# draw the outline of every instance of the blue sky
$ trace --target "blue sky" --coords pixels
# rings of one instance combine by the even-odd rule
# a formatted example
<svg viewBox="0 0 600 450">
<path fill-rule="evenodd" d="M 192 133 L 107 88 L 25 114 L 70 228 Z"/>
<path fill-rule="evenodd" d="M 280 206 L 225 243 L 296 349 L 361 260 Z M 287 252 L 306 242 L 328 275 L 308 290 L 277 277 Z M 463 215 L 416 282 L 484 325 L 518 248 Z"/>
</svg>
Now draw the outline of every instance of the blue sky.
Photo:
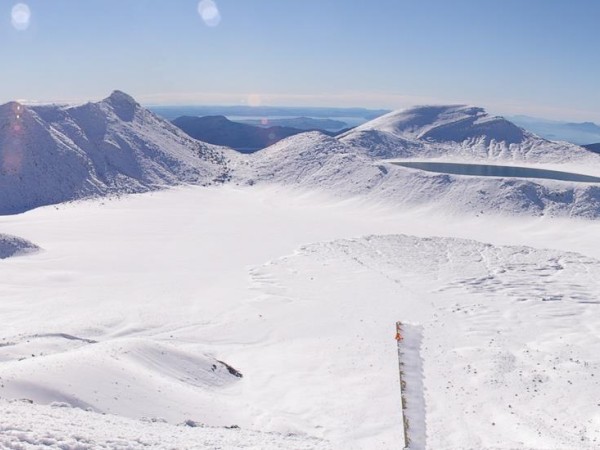
<svg viewBox="0 0 600 450">
<path fill-rule="evenodd" d="M 503 114 L 527 114 L 553 118 L 600 121 L 600 61 L 598 57 L 600 0 L 214 0 L 221 18 L 217 26 L 207 26 L 198 12 L 198 0 L 25 0 L 31 13 L 26 30 L 17 30 L 11 16 L 16 1 L 0 0 L 0 53 L 1 67 L 0 102 L 16 99 L 40 101 L 80 101 L 105 97 L 114 89 L 122 89 L 146 104 L 250 104 L 309 106 L 355 106 L 397 108 L 423 103 L 467 103 L 479 105 Z"/>
</svg>

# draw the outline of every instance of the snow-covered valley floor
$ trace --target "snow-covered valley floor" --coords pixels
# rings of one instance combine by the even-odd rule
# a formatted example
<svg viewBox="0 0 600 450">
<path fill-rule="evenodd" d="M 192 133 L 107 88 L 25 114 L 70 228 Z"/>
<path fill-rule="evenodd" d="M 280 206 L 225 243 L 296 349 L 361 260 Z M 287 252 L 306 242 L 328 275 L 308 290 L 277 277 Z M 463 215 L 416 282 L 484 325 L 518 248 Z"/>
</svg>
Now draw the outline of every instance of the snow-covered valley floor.
<svg viewBox="0 0 600 450">
<path fill-rule="evenodd" d="M 420 330 L 427 449 L 599 448 L 600 442 L 600 319 L 600 229 L 596 222 L 573 219 L 470 217 L 446 214 L 428 207 L 408 210 L 359 200 L 339 200 L 279 187 L 225 188 L 184 187 L 151 193 L 40 208 L 21 215 L 0 217 L 0 233 L 17 236 L 42 248 L 39 252 L 0 260 L 1 335 L 0 348 L 0 445 L 34 449 L 44 439 L 58 448 L 112 448 L 116 445 L 151 448 L 401 448 L 403 435 L 394 322 L 400 320 Z M 209 425 L 203 429 L 180 425 L 187 420 Z M 25 398 L 54 407 L 8 401 Z M 240 430 L 214 428 L 238 424 Z M 66 403 L 78 409 L 56 407 Z"/>
</svg>

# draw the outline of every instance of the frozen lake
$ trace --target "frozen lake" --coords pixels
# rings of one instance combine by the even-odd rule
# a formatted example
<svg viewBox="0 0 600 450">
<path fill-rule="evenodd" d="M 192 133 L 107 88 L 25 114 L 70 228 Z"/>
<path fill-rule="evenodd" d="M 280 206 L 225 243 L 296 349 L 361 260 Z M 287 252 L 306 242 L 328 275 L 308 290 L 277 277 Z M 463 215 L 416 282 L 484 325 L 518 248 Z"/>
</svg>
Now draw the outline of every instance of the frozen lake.
<svg viewBox="0 0 600 450">
<path fill-rule="evenodd" d="M 405 162 L 393 162 L 395 165 L 432 172 L 460 175 L 487 177 L 533 178 L 577 182 L 596 183 L 600 183 L 600 177 L 597 177 L 575 173 L 542 169 L 526 167 L 505 166 L 501 165 L 473 164 L 437 162 L 424 162 L 409 161 Z"/>
</svg>

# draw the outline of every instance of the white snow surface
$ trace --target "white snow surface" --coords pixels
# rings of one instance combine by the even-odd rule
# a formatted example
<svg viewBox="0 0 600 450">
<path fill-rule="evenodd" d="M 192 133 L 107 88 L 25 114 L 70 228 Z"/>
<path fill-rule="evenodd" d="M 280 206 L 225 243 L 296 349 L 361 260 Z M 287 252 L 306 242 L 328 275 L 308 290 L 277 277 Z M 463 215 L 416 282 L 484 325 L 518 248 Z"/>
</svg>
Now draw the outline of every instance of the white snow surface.
<svg viewBox="0 0 600 450">
<path fill-rule="evenodd" d="M 600 237 L 597 221 L 600 212 L 600 186 L 589 183 L 436 174 L 392 165 L 389 158 L 516 164 L 599 175 L 598 157 L 576 146 L 546 141 L 473 107 L 425 107 L 383 116 L 337 139 L 313 132 L 293 136 L 251 156 L 192 140 L 118 90 L 105 101 L 74 107 L 5 105 L 0 107 L 0 213 L 28 212 L 0 217 L 0 290 L 3 324 L 0 340 L 0 444 L 7 448 L 321 448 L 376 449 L 401 448 L 403 435 L 395 322 L 402 321 L 407 331 L 403 353 L 412 449 L 592 449 L 600 447 L 599 345 Z M 126 196 L 104 195 L 143 192 Z"/>
<path fill-rule="evenodd" d="M 94 450 L 98 449 L 115 450 L 168 449 L 243 449 L 254 450 L 291 448 L 300 450 L 326 449 L 331 447 L 319 439 L 273 433 L 264 433 L 233 428 L 208 427 L 195 423 L 173 425 L 165 422 L 147 419 L 142 421 L 84 411 L 66 404 L 56 403 L 51 406 L 31 404 L 25 401 L 0 402 L 0 447 L 4 449 L 27 450 L 51 449 L 66 450 Z"/>
<path fill-rule="evenodd" d="M 34 448 L 46 438 L 77 449 L 74 439 L 98 448 L 120 445 L 138 448 L 143 440 L 156 448 L 243 448 L 242 443 L 259 448 L 399 448 L 403 439 L 395 329 L 397 319 L 421 331 L 420 368 L 406 370 L 423 385 L 411 384 L 410 401 L 422 396 L 426 449 L 514 449 L 597 448 L 600 437 L 598 332 L 599 326 L 600 235 L 596 222 L 574 219 L 459 216 L 432 208 L 402 209 L 364 199 L 342 200 L 316 193 L 272 187 L 222 188 L 191 187 L 41 208 L 20 215 L 0 217 L 0 229 L 35 241 L 45 252 L 0 261 L 0 292 L 4 322 L 0 344 L 0 396 L 6 400 L 31 399 L 35 404 L 0 402 L 0 441 L 5 447 Z M 190 429 L 176 425 L 189 420 L 213 427 L 239 425 L 242 430 Z M 236 377 L 225 364 L 244 375 Z"/>
</svg>

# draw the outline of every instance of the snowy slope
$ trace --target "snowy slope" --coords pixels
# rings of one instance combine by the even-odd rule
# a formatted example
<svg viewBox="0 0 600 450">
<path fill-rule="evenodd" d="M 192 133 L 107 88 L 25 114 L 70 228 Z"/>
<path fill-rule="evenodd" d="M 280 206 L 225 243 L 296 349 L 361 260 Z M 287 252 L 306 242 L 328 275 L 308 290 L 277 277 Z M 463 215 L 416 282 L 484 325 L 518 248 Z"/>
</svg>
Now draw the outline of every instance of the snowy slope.
<svg viewBox="0 0 600 450">
<path fill-rule="evenodd" d="M 265 433 L 235 428 L 224 428 L 208 427 L 190 420 L 185 424 L 175 425 L 152 420 L 139 421 L 111 415 L 103 415 L 74 408 L 58 403 L 53 406 L 32 405 L 25 401 L 0 402 L 0 447 L 8 449 L 31 450 L 37 449 L 76 450 L 116 450 L 177 449 L 184 450 L 225 448 L 235 450 L 239 449 L 258 450 L 289 448 L 300 450 L 317 450 L 331 448 L 327 443 L 319 439 L 287 434 Z"/>
<path fill-rule="evenodd" d="M 385 397 L 399 381 L 391 363 L 397 358 L 392 339 L 395 320 L 417 325 L 422 341 L 418 350 L 422 363 L 409 362 L 404 367 L 409 382 L 425 388 L 419 392 L 409 391 L 408 403 L 421 417 L 413 421 L 414 433 L 425 428 L 427 449 L 591 449 L 600 446 L 600 424 L 597 416 L 600 360 L 596 351 L 600 286 L 600 261 L 579 254 L 522 247 L 500 247 L 466 240 L 396 236 L 375 236 L 308 245 L 292 256 L 269 263 L 260 272 L 265 291 L 270 293 L 271 301 L 287 299 L 272 324 L 291 340 L 296 332 L 289 323 L 311 323 L 311 332 L 324 338 L 319 344 L 322 353 L 336 354 L 335 365 L 353 378 L 352 401 L 375 407 L 384 418 L 398 407 L 396 398 Z M 365 426 L 374 414 L 365 407 Z"/>
<path fill-rule="evenodd" d="M 422 371 L 406 368 L 424 387 L 409 393 L 412 404 L 421 398 L 425 440 L 429 449 L 597 449 L 600 429 L 597 416 L 599 369 L 597 299 L 600 294 L 600 234 L 595 222 L 572 219 L 454 216 L 441 209 L 387 208 L 362 199 L 341 201 L 278 187 L 185 187 L 155 192 L 41 208 L 20 215 L 0 217 L 2 231 L 29 237 L 45 251 L 0 261 L 0 293 L 4 323 L 0 340 L 0 398 L 28 398 L 42 404 L 67 403 L 94 411 L 0 402 L 0 445 L 26 448 L 54 440 L 75 447 L 77 439 L 93 448 L 148 445 L 160 448 L 160 439 L 176 448 L 243 448 L 245 438 L 253 447 L 375 449 L 399 448 L 403 435 L 394 322 L 401 319 L 422 336 L 415 356 L 421 357 Z M 187 420 L 214 426 L 240 425 L 241 430 L 196 430 L 176 426 Z M 139 422 L 141 418 L 167 420 L 168 424 Z M 244 375 L 235 377 L 220 360 Z M 279 433 L 265 435 L 247 430 Z"/>
<path fill-rule="evenodd" d="M 26 107 L 16 102 L 0 105 L 0 214 L 20 212 L 37 206 L 56 203 L 88 196 L 145 191 L 166 185 L 185 183 L 209 184 L 227 180 L 229 176 L 228 157 L 233 151 L 198 142 L 188 137 L 173 125 L 141 107 L 129 96 L 116 90 L 111 96 L 102 101 L 73 107 L 51 106 Z"/>
<path fill-rule="evenodd" d="M 475 177 L 429 172 L 390 165 L 386 159 L 410 158 L 425 162 L 430 159 L 512 165 L 519 162 L 527 167 L 535 167 L 589 174 L 600 174 L 600 156 L 572 144 L 545 141 L 502 118 L 489 116 L 481 108 L 458 106 L 420 107 L 388 114 L 365 124 L 336 139 L 315 132 L 289 137 L 249 158 L 249 173 L 242 172 L 252 183 L 264 182 L 297 186 L 306 189 L 322 189 L 340 197 L 361 196 L 376 202 L 383 201 L 404 205 L 427 205 L 448 211 L 493 214 L 497 213 L 574 216 L 596 218 L 600 216 L 600 188 L 599 184 L 539 179 L 492 177 Z"/>
<path fill-rule="evenodd" d="M 502 213 L 533 215 L 552 215 L 595 218 L 600 217 L 600 186 L 596 184 L 541 180 L 492 177 L 473 177 L 434 173 L 397 166 L 361 151 L 343 139 L 340 140 L 315 132 L 290 137 L 252 156 L 247 171 L 237 171 L 253 183 L 268 183 L 288 185 L 311 190 L 323 190 L 340 197 L 360 196 L 375 202 L 385 202 L 397 205 L 427 205 L 447 211 L 493 214 Z"/>
<path fill-rule="evenodd" d="M 349 162 L 359 160 L 364 163 L 370 160 L 356 152 L 354 148 L 320 132 L 313 131 L 304 133 L 287 138 L 255 154 L 248 156 L 246 170 L 237 170 L 241 181 L 247 181 L 251 183 L 258 181 L 276 182 L 283 184 L 305 184 L 310 186 L 319 187 L 319 171 L 329 164 L 337 164 L 341 170 L 353 170 Z"/>
<path fill-rule="evenodd" d="M 103 101 L 74 107 L 42 106 L 28 108 L 16 103 L 0 106 L 0 147 L 2 166 L 0 173 L 0 213 L 16 213 L 38 206 L 90 196 L 147 191 L 163 186 L 184 183 L 208 184 L 233 180 L 239 184 L 266 182 L 293 185 L 309 189 L 325 189 L 340 196 L 360 195 L 401 204 L 434 204 L 458 211 L 485 213 L 501 211 L 522 214 L 552 214 L 589 217 L 598 217 L 600 192 L 596 185 L 522 179 L 478 178 L 430 173 L 393 166 L 379 160 L 393 157 L 515 163 L 522 160 L 530 165 L 547 164 L 600 174 L 600 157 L 577 146 L 543 140 L 501 118 L 490 117 L 479 107 L 424 107 L 391 113 L 361 126 L 338 139 L 316 132 L 303 133 L 284 140 L 254 155 L 244 156 L 233 151 L 193 140 L 171 124 L 139 106 L 132 98 L 116 90 L 112 95 Z"/>
<path fill-rule="evenodd" d="M 404 156 L 513 163 L 521 160 L 529 166 L 595 170 L 596 157 L 579 148 L 542 140 L 474 107 L 423 108 L 381 118 L 339 139 L 316 132 L 295 135 L 249 157 L 192 140 L 118 91 L 102 102 L 73 107 L 46 106 L 30 108 L 14 103 L 0 107 L 2 158 L 0 212 L 6 213 L 81 197 L 153 190 L 164 185 L 233 183 L 208 189 L 189 187 L 36 209 L 21 215 L 0 217 L 1 231 L 27 237 L 44 249 L 10 235 L 0 235 L 0 295 L 5 322 L 0 337 L 0 399 L 29 399 L 36 404 L 0 402 L 0 446 L 76 448 L 196 447 L 253 448 L 396 448 L 403 438 L 394 323 L 404 321 L 410 334 L 406 371 L 412 424 L 431 449 L 597 448 L 600 438 L 597 343 L 600 258 L 597 224 L 577 219 L 600 217 L 600 186 L 592 183 L 439 174 L 397 166 L 381 158 Z M 217 427 L 238 423 L 242 430 L 177 427 L 187 420 Z"/>
<path fill-rule="evenodd" d="M 549 141 L 518 127 L 506 119 L 488 115 L 482 107 L 460 106 L 430 106 L 416 107 L 405 110 L 392 112 L 364 124 L 339 137 L 343 142 L 358 147 L 371 156 L 382 158 L 410 158 L 479 159 L 502 161 L 521 161 L 543 163 L 560 163 L 578 161 L 583 164 L 587 161 L 599 163 L 600 159 L 581 147 L 570 143 Z"/>
</svg>

